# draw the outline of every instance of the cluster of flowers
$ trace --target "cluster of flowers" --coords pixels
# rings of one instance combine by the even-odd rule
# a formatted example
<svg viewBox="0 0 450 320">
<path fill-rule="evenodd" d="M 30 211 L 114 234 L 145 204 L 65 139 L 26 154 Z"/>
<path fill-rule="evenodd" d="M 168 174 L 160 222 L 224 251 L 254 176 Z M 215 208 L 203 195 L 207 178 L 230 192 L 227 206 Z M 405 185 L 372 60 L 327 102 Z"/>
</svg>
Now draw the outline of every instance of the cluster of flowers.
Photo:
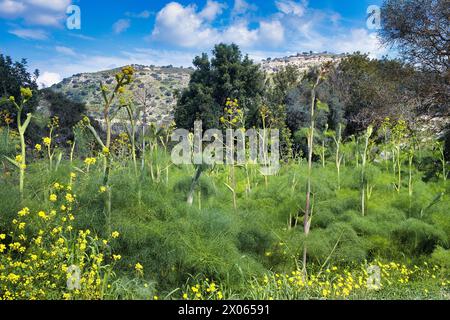
<svg viewBox="0 0 450 320">
<path fill-rule="evenodd" d="M 119 237 L 119 232 L 113 232 L 108 239 L 102 239 L 96 236 L 89 230 L 75 230 L 73 224 L 75 217 L 73 208 L 76 203 L 76 196 L 72 192 L 71 182 L 77 177 L 73 172 L 70 177 L 71 184 L 67 185 L 56 182 L 52 185 L 52 192 L 49 198 L 49 204 L 46 210 L 32 210 L 26 207 L 19 211 L 11 224 L 10 232 L 0 235 L 0 300 L 7 299 L 100 299 L 104 297 L 110 287 L 108 280 L 112 273 L 114 263 L 121 259 L 120 255 L 112 254 L 109 242 Z"/>
<path fill-rule="evenodd" d="M 418 280 L 431 279 L 443 288 L 448 288 L 450 281 L 441 274 L 439 266 L 429 266 L 426 262 L 420 267 L 416 265 L 410 269 L 406 265 L 393 262 L 385 263 L 376 260 L 371 266 L 379 270 L 379 275 L 371 272 L 368 264 L 363 264 L 358 268 L 351 270 L 347 268 L 341 270 L 336 266 L 331 267 L 314 274 L 305 277 L 303 272 L 297 270 L 289 274 L 281 274 L 275 273 L 266 275 L 261 279 L 255 279 L 250 286 L 254 298 L 261 299 L 307 298 L 326 299 L 344 299 L 364 297 L 370 292 L 381 293 L 392 288 L 408 284 L 412 280 Z M 424 288 L 423 294 L 427 295 L 428 289 Z"/>
<path fill-rule="evenodd" d="M 224 299 L 223 291 L 214 281 L 210 281 L 207 277 L 205 280 L 195 284 L 195 285 L 186 286 L 182 293 L 182 299 L 187 300 L 220 300 Z"/>
<path fill-rule="evenodd" d="M 243 120 L 244 115 L 242 109 L 239 108 L 239 104 L 237 99 L 231 100 L 233 99 L 227 98 L 227 100 L 225 104 L 224 112 L 224 116 L 221 117 L 220 120 L 221 123 L 227 126 L 232 127 L 238 126 L 239 124 L 243 124 Z"/>
</svg>

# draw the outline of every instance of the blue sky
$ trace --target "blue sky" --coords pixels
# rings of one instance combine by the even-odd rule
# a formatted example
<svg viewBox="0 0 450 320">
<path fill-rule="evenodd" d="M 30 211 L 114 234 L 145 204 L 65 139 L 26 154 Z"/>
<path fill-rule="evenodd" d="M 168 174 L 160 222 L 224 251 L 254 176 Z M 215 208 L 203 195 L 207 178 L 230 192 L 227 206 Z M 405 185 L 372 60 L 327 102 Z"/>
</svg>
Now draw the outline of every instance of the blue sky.
<svg viewBox="0 0 450 320">
<path fill-rule="evenodd" d="M 31 69 L 38 68 L 41 72 L 40 83 L 47 86 L 75 73 L 96 71 L 131 64 L 190 66 L 194 55 L 210 51 L 213 45 L 219 42 L 236 43 L 256 61 L 269 57 L 279 57 L 305 51 L 327 51 L 337 53 L 360 51 L 369 53 L 373 56 L 380 56 L 387 53 L 379 44 L 374 30 L 368 29 L 366 25 L 368 6 L 381 4 L 381 0 L 181 0 L 173 1 L 141 0 L 0 0 L 0 53 L 9 55 L 16 59 L 27 58 Z M 81 30 L 71 30 L 67 28 L 66 22 L 69 15 L 65 12 L 70 5 L 77 5 L 81 11 Z"/>
</svg>

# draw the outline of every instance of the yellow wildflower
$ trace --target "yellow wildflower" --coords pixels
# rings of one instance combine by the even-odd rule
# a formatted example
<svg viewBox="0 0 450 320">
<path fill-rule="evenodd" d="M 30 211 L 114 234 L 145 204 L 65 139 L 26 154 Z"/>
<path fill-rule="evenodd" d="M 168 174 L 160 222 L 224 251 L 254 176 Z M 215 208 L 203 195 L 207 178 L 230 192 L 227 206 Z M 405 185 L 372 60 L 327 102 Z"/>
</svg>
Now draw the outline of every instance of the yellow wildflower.
<svg viewBox="0 0 450 320">
<path fill-rule="evenodd" d="M 43 140 L 44 145 L 46 146 L 50 146 L 51 142 L 52 141 L 50 137 L 44 137 Z"/>
<path fill-rule="evenodd" d="M 142 273 L 143 271 L 143 267 L 139 262 L 135 264 L 135 269 L 138 273 Z"/>
</svg>

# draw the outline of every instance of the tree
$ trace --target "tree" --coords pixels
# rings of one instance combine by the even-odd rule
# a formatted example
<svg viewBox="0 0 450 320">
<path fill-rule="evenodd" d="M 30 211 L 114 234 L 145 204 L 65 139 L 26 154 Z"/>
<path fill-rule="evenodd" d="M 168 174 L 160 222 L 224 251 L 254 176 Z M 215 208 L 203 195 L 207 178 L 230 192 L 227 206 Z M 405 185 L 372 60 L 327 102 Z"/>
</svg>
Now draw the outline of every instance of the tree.
<svg viewBox="0 0 450 320">
<path fill-rule="evenodd" d="M 450 40 L 449 40 L 450 8 L 448 0 L 386 0 L 383 5 L 382 10 L 382 28 L 380 31 L 381 38 L 385 44 L 397 47 L 402 55 L 409 61 L 426 69 L 441 72 L 448 72 L 450 66 L 449 57 Z"/>
<path fill-rule="evenodd" d="M 196 57 L 193 62 L 196 69 L 192 75 L 188 88 L 179 95 L 175 112 L 175 120 L 178 126 L 187 129 L 192 129 L 196 120 L 202 120 L 204 129 L 220 127 L 219 121 L 227 98 L 237 99 L 247 115 L 247 125 L 253 126 L 258 124 L 259 114 L 259 108 L 261 104 L 264 91 L 264 76 L 257 65 L 247 56 L 243 57 L 239 47 L 235 45 L 218 44 L 214 48 L 211 61 L 206 53 Z"/>
<path fill-rule="evenodd" d="M 426 99 L 422 100 L 423 80 L 423 75 L 409 65 L 397 60 L 392 60 L 385 58 L 379 59 L 371 59 L 366 55 L 358 52 L 346 57 L 330 74 L 327 84 L 332 94 L 342 105 L 340 111 L 347 122 L 345 135 L 349 135 L 364 131 L 371 124 L 381 123 L 386 117 L 395 118 L 413 119 L 416 110 L 426 103 Z"/>
<path fill-rule="evenodd" d="M 41 99 L 46 100 L 49 104 L 50 117 L 58 117 L 59 121 L 59 134 L 58 139 L 62 141 L 70 140 L 73 141 L 73 128 L 78 122 L 82 120 L 82 117 L 86 110 L 85 104 L 73 101 L 69 99 L 62 94 L 48 88 L 41 91 Z"/>
<path fill-rule="evenodd" d="M 450 8 L 448 0 L 385 0 L 382 9 L 382 27 L 379 33 L 384 44 L 396 48 L 404 59 L 426 72 L 426 86 L 421 94 L 438 107 L 438 111 L 448 112 L 448 103 L 450 96 L 450 66 L 449 57 L 450 41 L 449 37 L 450 13 Z"/>
<path fill-rule="evenodd" d="M 14 97 L 16 101 L 20 104 L 22 100 L 20 88 L 25 87 L 31 89 L 33 94 L 24 106 L 22 112 L 25 114 L 32 113 L 36 108 L 38 104 L 38 87 L 36 80 L 39 75 L 39 71 L 35 70 L 32 76 L 27 70 L 27 59 L 22 59 L 19 63 L 18 61 L 14 62 L 11 57 L 0 54 L 0 104 L 1 108 L 7 110 L 13 117 L 17 117 L 17 110 L 12 103 L 8 100 L 10 96 Z M 18 125 L 13 123 L 13 126 Z"/>
</svg>

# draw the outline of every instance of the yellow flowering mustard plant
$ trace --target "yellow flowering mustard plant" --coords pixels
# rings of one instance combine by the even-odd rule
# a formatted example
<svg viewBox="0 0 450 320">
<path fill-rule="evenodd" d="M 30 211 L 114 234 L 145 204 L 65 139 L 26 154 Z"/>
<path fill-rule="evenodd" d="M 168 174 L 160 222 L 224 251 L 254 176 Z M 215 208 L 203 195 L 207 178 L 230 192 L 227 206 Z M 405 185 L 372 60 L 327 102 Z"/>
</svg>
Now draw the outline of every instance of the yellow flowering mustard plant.
<svg viewBox="0 0 450 320">
<path fill-rule="evenodd" d="M 54 199 L 51 204 L 51 208 L 34 212 L 26 207 L 17 212 L 17 216 L 12 220 L 10 232 L 0 234 L 0 300 L 22 299 L 103 299 L 108 292 L 108 281 L 113 275 L 112 270 L 116 261 L 120 260 L 121 256 L 110 252 L 110 247 L 106 245 L 108 239 L 101 239 L 93 234 L 90 230 L 76 230 L 72 224 L 76 218 L 71 205 L 76 196 L 71 194 L 60 200 L 69 206 L 60 205 L 66 210 L 59 210 L 56 194 L 49 196 Z"/>
</svg>

